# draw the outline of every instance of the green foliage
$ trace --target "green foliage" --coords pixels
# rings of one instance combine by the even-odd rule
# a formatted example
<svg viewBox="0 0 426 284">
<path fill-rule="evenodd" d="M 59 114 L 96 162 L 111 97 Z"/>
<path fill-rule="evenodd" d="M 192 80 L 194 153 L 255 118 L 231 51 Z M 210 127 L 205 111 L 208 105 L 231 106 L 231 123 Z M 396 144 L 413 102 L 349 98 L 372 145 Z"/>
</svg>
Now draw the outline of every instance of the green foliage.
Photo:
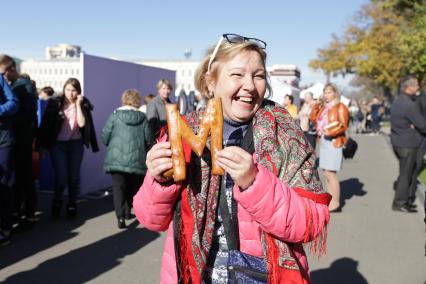
<svg viewBox="0 0 426 284">
<path fill-rule="evenodd" d="M 310 61 L 310 67 L 315 70 L 322 70 L 325 74 L 335 76 L 353 73 L 369 79 L 386 90 L 396 90 L 401 77 L 410 74 L 416 74 L 421 78 L 425 77 L 426 71 L 426 2 L 422 0 L 373 0 L 372 3 L 362 6 L 347 26 L 342 36 L 333 35 L 332 39 L 328 46 L 318 50 L 318 57 Z"/>
<path fill-rule="evenodd" d="M 418 7 L 413 15 L 413 20 L 409 21 L 406 25 L 402 27 L 401 32 L 397 40 L 398 50 L 403 60 L 405 70 L 405 73 L 418 74 L 421 78 L 424 78 L 426 73 L 426 7 Z"/>
<path fill-rule="evenodd" d="M 354 97 L 358 99 L 366 99 L 367 101 L 371 100 L 374 96 L 378 96 L 383 92 L 382 87 L 375 82 L 371 79 L 366 77 L 362 77 L 358 75 L 355 75 L 351 80 L 349 84 L 357 89 L 356 93 L 354 93 Z"/>
</svg>

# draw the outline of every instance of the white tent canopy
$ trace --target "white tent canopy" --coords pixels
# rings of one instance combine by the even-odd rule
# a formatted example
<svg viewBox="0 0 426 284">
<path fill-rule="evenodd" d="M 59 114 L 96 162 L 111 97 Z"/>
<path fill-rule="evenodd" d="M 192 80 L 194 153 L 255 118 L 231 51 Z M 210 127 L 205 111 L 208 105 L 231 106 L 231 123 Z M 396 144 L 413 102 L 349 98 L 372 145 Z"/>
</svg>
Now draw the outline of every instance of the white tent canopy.
<svg viewBox="0 0 426 284">
<path fill-rule="evenodd" d="M 272 95 L 269 99 L 270 99 L 275 102 L 282 105 L 284 101 L 284 97 L 287 95 L 291 95 L 294 97 L 295 101 L 294 103 L 298 105 L 299 100 L 299 96 L 300 90 L 297 88 L 287 83 L 281 79 L 276 77 L 271 77 L 270 81 L 273 94 Z"/>
<path fill-rule="evenodd" d="M 308 92 L 310 92 L 313 94 L 313 98 L 316 99 L 317 99 L 323 94 L 324 84 L 320 82 L 319 82 L 308 88 L 300 92 L 300 98 L 303 99 L 304 99 L 304 95 Z"/>
</svg>

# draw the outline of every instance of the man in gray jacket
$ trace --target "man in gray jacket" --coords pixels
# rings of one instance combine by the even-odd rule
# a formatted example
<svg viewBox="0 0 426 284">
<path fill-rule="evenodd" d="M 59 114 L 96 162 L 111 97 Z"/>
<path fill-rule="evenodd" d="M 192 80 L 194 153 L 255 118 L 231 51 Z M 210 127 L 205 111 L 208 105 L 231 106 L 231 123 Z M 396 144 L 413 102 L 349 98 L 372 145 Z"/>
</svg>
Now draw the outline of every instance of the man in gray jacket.
<svg viewBox="0 0 426 284">
<path fill-rule="evenodd" d="M 412 213 L 417 211 L 412 203 L 416 188 L 416 176 L 414 173 L 417 150 L 421 142 L 422 138 L 421 133 L 426 133 L 426 120 L 422 115 L 418 106 L 415 102 L 415 97 L 419 89 L 419 83 L 416 77 L 408 76 L 401 81 L 401 93 L 394 101 L 391 107 L 391 142 L 394 151 L 399 161 L 399 175 L 395 185 L 395 194 L 392 209 L 396 211 Z"/>
</svg>

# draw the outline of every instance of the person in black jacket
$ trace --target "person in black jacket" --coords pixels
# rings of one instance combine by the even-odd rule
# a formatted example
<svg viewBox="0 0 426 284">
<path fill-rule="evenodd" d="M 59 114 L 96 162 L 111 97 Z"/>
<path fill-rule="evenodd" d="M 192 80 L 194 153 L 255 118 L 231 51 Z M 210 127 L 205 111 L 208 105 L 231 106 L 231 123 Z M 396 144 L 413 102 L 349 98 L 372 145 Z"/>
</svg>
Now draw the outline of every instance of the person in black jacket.
<svg viewBox="0 0 426 284">
<path fill-rule="evenodd" d="M 396 211 L 407 212 L 417 212 L 413 203 L 417 182 L 415 172 L 415 163 L 417 151 L 422 139 L 421 133 L 426 134 L 426 122 L 414 100 L 416 94 L 419 89 L 418 79 L 412 76 L 408 76 L 401 81 L 401 93 L 394 101 L 391 107 L 391 143 L 395 153 L 399 161 L 399 175 L 395 183 L 395 194 L 392 209 Z"/>
<path fill-rule="evenodd" d="M 17 97 L 21 106 L 13 119 L 13 129 L 15 137 L 14 157 L 15 161 L 15 204 L 14 213 L 21 224 L 35 224 L 35 212 L 37 199 L 32 163 L 33 142 L 37 127 L 37 93 L 30 79 L 25 76 L 21 76 L 17 71 L 15 62 L 12 58 L 12 68 L 5 74 L 11 86 L 13 92 Z"/>
<path fill-rule="evenodd" d="M 133 197 L 141 185 L 146 173 L 146 153 L 148 149 L 148 143 L 150 140 L 150 129 L 148 125 L 148 121 L 144 113 L 139 110 L 141 99 L 138 91 L 134 89 L 124 91 L 122 98 L 122 106 L 115 110 L 109 117 L 102 131 L 102 141 L 107 147 L 104 165 L 104 170 L 111 174 L 114 205 L 117 219 L 118 219 L 118 227 L 122 229 L 126 227 L 125 220 L 134 217 L 131 212 Z"/>
<path fill-rule="evenodd" d="M 12 187 L 14 182 L 13 149 L 15 141 L 12 126 L 12 121 L 13 117 L 19 108 L 19 103 L 17 98 L 11 89 L 6 80 L 4 75 L 12 68 L 12 59 L 8 56 L 0 53 L 0 245 L 9 242 L 13 223 L 12 216 L 12 207 L 13 191 Z"/>
<path fill-rule="evenodd" d="M 59 96 L 55 96 L 48 100 L 48 104 L 42 118 L 37 143 L 38 147 L 50 150 L 54 172 L 55 187 L 52 205 L 52 215 L 54 218 L 59 217 L 62 204 L 62 197 L 65 187 L 68 186 L 68 194 L 67 217 L 75 217 L 77 213 L 76 202 L 76 198 L 79 191 L 80 181 L 80 169 L 84 150 L 83 145 L 90 146 L 94 152 L 100 151 L 96 140 L 96 135 L 91 114 L 93 107 L 89 100 L 81 94 L 81 87 L 79 81 L 74 78 L 69 78 L 64 85 L 63 94 Z"/>
</svg>

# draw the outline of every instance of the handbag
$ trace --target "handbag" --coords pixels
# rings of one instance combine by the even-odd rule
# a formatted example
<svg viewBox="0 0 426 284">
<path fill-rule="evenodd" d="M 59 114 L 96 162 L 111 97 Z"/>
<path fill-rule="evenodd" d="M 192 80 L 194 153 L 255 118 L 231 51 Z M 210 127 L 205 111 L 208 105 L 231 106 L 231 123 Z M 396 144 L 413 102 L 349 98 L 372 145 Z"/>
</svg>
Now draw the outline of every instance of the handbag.
<svg viewBox="0 0 426 284">
<path fill-rule="evenodd" d="M 228 261 L 227 265 L 228 275 L 228 283 L 236 284 L 239 283 L 267 283 L 267 266 L 266 261 L 262 258 L 254 256 L 244 253 L 239 250 L 238 221 L 236 200 L 232 199 L 231 214 L 229 211 L 228 204 L 226 198 L 225 187 L 226 179 L 222 177 L 222 182 L 223 186 L 221 187 L 219 201 L 219 207 L 221 215 L 228 247 Z M 252 154 L 254 153 L 253 134 L 250 126 L 241 144 L 241 148 Z"/>
<path fill-rule="evenodd" d="M 264 260 L 261 258 L 249 255 L 238 250 L 229 250 L 228 268 L 228 283 L 267 283 L 267 269 Z"/>
<path fill-rule="evenodd" d="M 358 148 L 358 144 L 355 140 L 350 137 L 349 137 L 346 143 L 343 148 L 343 155 L 345 159 L 352 159 L 354 156 Z"/>
</svg>

